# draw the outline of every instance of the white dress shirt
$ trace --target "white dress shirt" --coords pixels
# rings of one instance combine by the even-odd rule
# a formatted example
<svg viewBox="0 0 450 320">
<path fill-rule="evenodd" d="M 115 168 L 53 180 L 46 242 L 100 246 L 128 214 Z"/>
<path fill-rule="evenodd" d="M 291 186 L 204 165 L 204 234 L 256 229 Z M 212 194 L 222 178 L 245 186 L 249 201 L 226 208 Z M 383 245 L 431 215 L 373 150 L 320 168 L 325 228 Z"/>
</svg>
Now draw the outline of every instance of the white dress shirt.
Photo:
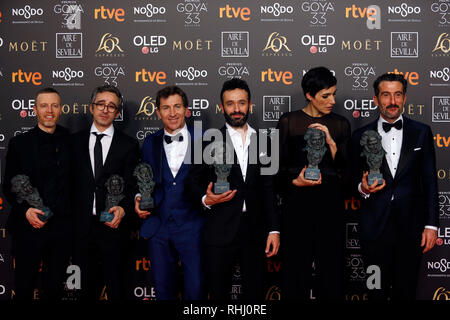
<svg viewBox="0 0 450 320">
<path fill-rule="evenodd" d="M 90 130 L 89 145 L 89 152 L 92 170 L 95 178 L 95 170 L 94 149 L 96 141 L 96 136 L 92 133 L 104 134 L 103 138 L 100 140 L 102 147 L 102 159 L 104 164 L 108 154 L 111 144 L 114 133 L 114 127 L 112 124 L 109 128 L 102 132 L 101 133 L 93 123 Z M 96 215 L 96 203 L 95 194 L 94 192 L 93 211 L 93 215 Z"/>
<path fill-rule="evenodd" d="M 393 178 L 395 176 L 397 169 L 400 156 L 403 137 L 403 128 L 399 130 L 393 127 L 387 132 L 383 131 L 382 124 L 384 122 L 389 123 L 381 117 L 380 117 L 377 124 L 377 130 L 383 139 L 381 140 L 383 148 L 386 152 L 385 156 L 391 173 Z M 396 121 L 403 120 L 401 115 Z"/>
<path fill-rule="evenodd" d="M 237 156 L 238 161 L 241 169 L 242 176 L 244 181 L 246 180 L 246 176 L 248 161 L 248 151 L 250 143 L 250 135 L 257 132 L 247 123 L 247 131 L 245 136 L 242 136 L 240 132 L 231 127 L 227 122 L 226 127 L 231 138 L 232 143 Z M 242 212 L 246 212 L 246 205 L 244 200 Z"/>
<path fill-rule="evenodd" d="M 163 143 L 165 152 L 169 167 L 171 171 L 174 178 L 175 178 L 185 158 L 186 154 L 188 148 L 190 135 L 186 125 L 186 123 L 182 129 L 174 132 L 175 133 L 169 134 L 164 128 L 164 135 L 174 136 L 180 132 L 183 137 L 183 141 L 173 141 L 169 145 L 163 138 Z"/>
<path fill-rule="evenodd" d="M 248 163 L 248 151 L 250 143 L 250 138 L 253 133 L 257 133 L 247 122 L 247 131 L 245 135 L 246 136 L 242 136 L 240 132 L 231 127 L 227 122 L 226 127 L 230 136 L 241 170 L 242 175 L 244 182 L 246 179 L 246 175 Z M 209 209 L 212 207 L 205 204 L 206 194 L 202 198 L 202 202 L 205 207 Z M 246 212 L 246 204 L 244 199 L 242 212 Z M 278 231 L 271 231 L 270 234 L 276 233 L 277 235 L 281 233 Z"/>
</svg>

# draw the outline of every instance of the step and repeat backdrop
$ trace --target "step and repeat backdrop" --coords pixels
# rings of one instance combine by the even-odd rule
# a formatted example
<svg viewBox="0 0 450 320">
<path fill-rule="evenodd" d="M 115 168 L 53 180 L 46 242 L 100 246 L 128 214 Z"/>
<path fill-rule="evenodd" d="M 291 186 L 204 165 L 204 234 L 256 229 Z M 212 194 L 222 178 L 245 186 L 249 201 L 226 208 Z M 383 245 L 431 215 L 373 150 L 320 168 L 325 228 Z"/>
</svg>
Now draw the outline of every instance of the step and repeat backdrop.
<svg viewBox="0 0 450 320">
<path fill-rule="evenodd" d="M 437 176 L 439 180 L 440 225 L 437 245 L 431 252 L 424 255 L 420 275 L 418 299 L 450 300 L 450 159 L 448 150 L 450 139 L 450 0 L 360 1 L 336 0 L 285 1 L 139 0 L 122 1 L 64 0 L 49 1 L 25 0 L 5 0 L 0 3 L 0 165 L 3 177 L 5 156 L 9 139 L 32 128 L 37 123 L 33 111 L 35 91 L 50 85 L 61 92 L 63 105 L 61 123 L 74 132 L 90 126 L 89 99 L 93 87 L 106 83 L 118 86 L 125 97 L 125 107 L 115 125 L 141 142 L 147 136 L 162 127 L 155 113 L 155 93 L 164 86 L 174 84 L 185 90 L 189 98 L 191 114 L 189 122 L 202 121 L 203 129 L 223 126 L 224 120 L 219 107 L 221 85 L 226 80 L 237 76 L 248 81 L 252 91 L 251 126 L 262 129 L 273 129 L 282 113 L 301 109 L 306 104 L 300 85 L 303 74 L 312 67 L 323 65 L 331 69 L 338 79 L 335 112 L 346 117 L 355 129 L 375 119 L 379 113 L 372 100 L 373 94 L 372 84 L 376 77 L 386 72 L 403 74 L 408 82 L 408 97 L 404 115 L 432 126 L 437 156 Z M 366 267 L 361 255 L 358 234 L 359 199 L 352 198 L 345 201 L 346 295 L 347 300 L 367 300 Z M 132 247 L 129 258 L 129 286 L 127 293 L 131 299 L 152 300 L 156 296 L 148 274 L 152 264 L 147 257 L 145 241 L 140 239 L 137 227 L 129 236 Z M 14 294 L 14 261 L 10 253 L 11 239 L 5 226 L 10 209 L 0 191 L 0 299 L 11 299 Z M 279 274 L 283 267 L 280 258 L 267 260 L 267 299 L 280 299 Z M 240 296 L 240 272 L 237 264 L 230 293 L 234 300 Z M 66 287 L 68 300 L 73 296 L 73 288 L 69 283 Z M 39 280 L 36 284 L 36 298 L 39 298 Z M 319 230 L 317 237 L 328 237 Z"/>
</svg>

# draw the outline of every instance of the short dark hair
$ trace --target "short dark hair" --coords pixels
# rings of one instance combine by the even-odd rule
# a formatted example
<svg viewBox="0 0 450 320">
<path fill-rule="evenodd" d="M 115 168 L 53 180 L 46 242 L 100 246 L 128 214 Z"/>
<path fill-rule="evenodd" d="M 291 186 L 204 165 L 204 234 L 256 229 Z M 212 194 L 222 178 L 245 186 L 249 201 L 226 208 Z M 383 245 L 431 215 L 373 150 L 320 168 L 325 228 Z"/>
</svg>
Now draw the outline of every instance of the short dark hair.
<svg viewBox="0 0 450 320">
<path fill-rule="evenodd" d="M 403 75 L 401 74 L 386 73 L 381 75 L 374 81 L 373 86 L 375 94 L 375 96 L 378 96 L 380 91 L 379 88 L 379 84 L 383 81 L 396 81 L 400 82 L 403 86 L 403 94 L 405 94 L 407 90 L 407 82 Z"/>
<path fill-rule="evenodd" d="M 37 92 L 35 96 L 35 101 L 36 101 L 38 96 L 41 94 L 50 93 L 54 93 L 58 95 L 60 98 L 60 93 L 55 89 L 51 87 L 45 87 L 47 88 L 43 88 L 38 91 Z"/>
<path fill-rule="evenodd" d="M 167 97 L 174 95 L 178 94 L 177 95 L 181 96 L 183 103 L 184 107 L 188 108 L 189 104 L 188 98 L 186 94 L 182 89 L 177 86 L 167 86 L 162 89 L 161 89 L 157 92 L 156 101 L 156 106 L 159 110 L 160 106 L 160 102 L 161 98 L 169 98 Z"/>
<path fill-rule="evenodd" d="M 94 89 L 91 95 L 91 104 L 93 104 L 98 93 L 109 92 L 113 93 L 118 97 L 119 101 L 118 110 L 116 111 L 120 112 L 123 107 L 123 97 L 120 91 L 117 87 L 110 85 L 101 85 L 103 86 L 99 86 Z"/>
<path fill-rule="evenodd" d="M 337 81 L 336 77 L 332 73 L 328 68 L 321 66 L 310 69 L 302 78 L 301 85 L 303 90 L 304 96 L 308 93 L 313 97 L 317 94 L 320 90 L 327 89 L 336 85 Z"/>
<path fill-rule="evenodd" d="M 237 89 L 241 89 L 246 91 L 248 95 L 248 102 L 252 101 L 251 100 L 251 95 L 249 87 L 246 81 L 239 78 L 233 78 L 229 80 L 228 80 L 223 83 L 223 86 L 220 95 L 222 105 L 223 103 L 223 93 L 226 91 Z"/>
</svg>

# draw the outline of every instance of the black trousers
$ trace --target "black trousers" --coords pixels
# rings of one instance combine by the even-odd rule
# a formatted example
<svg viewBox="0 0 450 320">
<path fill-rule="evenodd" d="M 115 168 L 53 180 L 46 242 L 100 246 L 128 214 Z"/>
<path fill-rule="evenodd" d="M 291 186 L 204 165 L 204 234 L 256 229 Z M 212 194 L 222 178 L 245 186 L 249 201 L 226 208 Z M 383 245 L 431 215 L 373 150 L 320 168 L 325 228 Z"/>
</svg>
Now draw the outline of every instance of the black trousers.
<svg viewBox="0 0 450 320">
<path fill-rule="evenodd" d="M 396 209 L 393 202 L 385 229 L 378 239 L 372 241 L 362 240 L 361 243 L 365 267 L 372 265 L 380 267 L 381 283 L 381 288 L 368 290 L 368 298 L 371 300 L 385 300 L 389 299 L 400 300 L 415 300 L 419 270 L 422 254 L 422 249 L 420 246 L 421 238 L 420 234 L 411 234 L 410 230 L 404 230 L 402 222 L 397 219 Z"/>
<path fill-rule="evenodd" d="M 123 249 L 127 240 L 123 233 L 119 229 L 113 229 L 100 222 L 96 216 L 92 216 L 91 222 L 91 226 L 88 239 L 81 239 L 75 243 L 74 248 L 73 263 L 80 266 L 81 270 L 81 290 L 79 298 L 83 301 L 97 301 L 102 297 L 103 289 L 106 285 L 106 290 L 103 295 L 107 300 L 116 301 L 126 298 L 124 278 L 125 280 L 125 270 L 123 258 L 124 254 Z"/>
<path fill-rule="evenodd" d="M 20 232 L 13 235 L 13 255 L 15 259 L 15 270 L 14 279 L 15 295 L 14 299 L 21 300 L 30 300 L 34 299 L 34 290 L 37 286 L 37 281 L 42 260 L 42 281 L 41 286 L 42 290 L 37 298 L 43 300 L 61 300 L 63 293 L 63 284 L 67 277 L 66 271 L 69 264 L 70 254 L 70 240 L 66 234 L 57 231 L 45 230 L 48 225 L 41 229 L 28 229 L 24 232 Z"/>
<path fill-rule="evenodd" d="M 265 239 L 262 237 L 260 242 L 250 238 L 250 226 L 247 220 L 248 217 L 243 213 L 239 230 L 235 238 L 230 245 L 222 246 L 217 246 L 205 245 L 205 261 L 206 285 L 209 295 L 209 300 L 220 301 L 230 300 L 232 285 L 232 278 L 234 263 L 237 259 L 239 262 L 242 287 L 241 291 L 243 300 L 263 301 L 264 297 L 264 278 L 265 258 Z"/>
<path fill-rule="evenodd" d="M 282 239 L 281 252 L 282 261 L 281 278 L 281 298 L 284 300 L 307 300 L 311 299 L 311 288 L 314 297 L 319 300 L 344 300 L 343 290 L 344 276 L 344 250 L 343 252 L 344 240 L 343 225 L 340 221 L 336 223 L 331 223 L 324 218 L 323 221 L 315 220 L 310 220 L 306 223 L 299 224 L 292 222 L 290 223 L 286 221 L 283 225 L 281 235 Z M 336 211 L 336 215 L 340 214 Z"/>
</svg>

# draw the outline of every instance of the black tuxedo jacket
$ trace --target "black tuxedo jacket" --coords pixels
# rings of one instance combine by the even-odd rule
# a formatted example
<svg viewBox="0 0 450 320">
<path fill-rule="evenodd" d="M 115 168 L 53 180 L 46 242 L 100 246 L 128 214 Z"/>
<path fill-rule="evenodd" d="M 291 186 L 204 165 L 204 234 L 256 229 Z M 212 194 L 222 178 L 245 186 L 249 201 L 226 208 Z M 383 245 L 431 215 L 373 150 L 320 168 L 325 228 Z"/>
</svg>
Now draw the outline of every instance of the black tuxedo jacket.
<svg viewBox="0 0 450 320">
<path fill-rule="evenodd" d="M 257 164 L 252 164 L 248 163 L 245 182 L 243 179 L 241 170 L 234 149 L 234 163 L 227 181 L 230 183 L 230 190 L 238 189 L 233 199 L 227 202 L 214 205 L 209 209 L 202 210 L 205 214 L 204 237 L 205 243 L 208 245 L 221 246 L 230 244 L 233 240 L 238 232 L 241 220 L 244 200 L 246 204 L 246 214 L 249 219 L 251 233 L 250 238 L 255 242 L 259 243 L 266 238 L 269 231 L 279 231 L 279 219 L 275 204 L 275 198 L 273 188 L 273 176 L 265 176 L 260 174 L 261 166 L 259 148 L 254 149 L 258 150 L 257 159 Z M 195 204 L 201 204 L 201 199 L 206 193 L 207 187 L 210 182 L 217 182 L 217 177 L 213 166 L 203 163 L 192 165 L 186 185 L 185 189 L 189 196 Z M 250 139 L 251 143 L 258 145 L 257 135 L 253 134 Z M 221 130 L 224 142 L 226 140 L 226 127 L 224 126 Z M 233 146 L 229 136 L 230 147 Z M 210 143 L 206 141 L 205 146 Z M 251 149 L 249 146 L 249 154 Z"/>
<path fill-rule="evenodd" d="M 362 200 L 360 227 L 361 236 L 363 240 L 375 240 L 383 231 L 389 216 L 391 206 L 395 206 L 397 218 L 401 220 L 402 230 L 406 230 L 406 236 L 416 237 L 420 235 L 426 225 L 437 227 L 439 222 L 435 155 L 433 137 L 430 127 L 426 125 L 403 116 L 403 137 L 399 161 L 395 177 L 391 174 L 385 156 L 380 170 L 386 182 L 386 186 L 382 190 L 372 194 L 366 199 Z M 355 131 L 352 138 L 354 172 L 353 177 L 353 188 L 356 189 L 361 180 L 363 172 L 369 170 L 365 157 L 361 156 L 360 137 L 367 130 L 377 130 L 377 120 Z M 394 195 L 394 200 L 391 200 Z"/>
<path fill-rule="evenodd" d="M 11 206 L 11 210 L 8 218 L 7 227 L 8 231 L 13 235 L 18 232 L 25 232 L 35 230 L 29 223 L 25 215 L 30 206 L 27 202 L 18 203 L 16 199 L 16 195 L 11 192 L 11 179 L 18 174 L 22 174 L 27 175 L 30 179 L 32 186 L 38 190 L 45 206 L 48 206 L 48 200 L 43 196 L 42 189 L 45 184 L 47 179 L 40 170 L 38 165 L 39 153 L 38 141 L 40 128 L 36 127 L 25 133 L 12 138 L 9 143 L 6 159 L 6 163 L 5 174 L 3 182 L 3 192 L 8 202 Z M 58 193 L 55 195 L 56 201 L 50 208 L 54 214 L 48 221 L 46 225 L 42 230 L 47 230 L 51 229 L 56 232 L 65 226 L 70 216 L 70 185 L 68 184 L 70 173 L 70 163 L 69 134 L 68 130 L 58 125 L 54 133 L 58 150 L 58 170 L 53 174 L 57 175 L 57 187 Z"/>
<path fill-rule="evenodd" d="M 102 211 L 104 210 L 107 191 L 105 184 L 107 180 L 111 175 L 116 174 L 120 175 L 125 181 L 124 196 L 126 197 L 118 204 L 123 207 L 125 211 L 125 216 L 122 220 L 119 229 L 123 229 L 126 224 L 127 219 L 134 214 L 134 183 L 133 172 L 139 160 L 139 145 L 137 141 L 115 128 L 110 148 L 107 155 L 101 175 L 96 182 L 93 174 L 89 152 L 89 146 L 90 130 L 85 130 L 72 135 L 72 151 L 75 158 L 72 173 L 72 179 L 74 202 L 74 218 L 76 234 L 82 238 L 88 235 L 92 217 L 94 193 L 97 191 L 98 198 L 95 199 L 99 204 Z M 100 212 L 97 212 L 97 216 L 100 217 Z"/>
</svg>

